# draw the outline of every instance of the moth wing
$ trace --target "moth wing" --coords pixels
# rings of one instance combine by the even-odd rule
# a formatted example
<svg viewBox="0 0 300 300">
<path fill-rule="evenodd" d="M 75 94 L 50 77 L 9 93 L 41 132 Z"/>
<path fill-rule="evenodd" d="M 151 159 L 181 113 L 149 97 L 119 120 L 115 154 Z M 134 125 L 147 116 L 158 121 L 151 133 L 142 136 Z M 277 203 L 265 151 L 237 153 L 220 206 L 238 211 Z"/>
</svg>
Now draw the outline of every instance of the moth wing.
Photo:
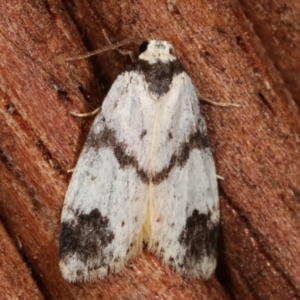
<svg viewBox="0 0 300 300">
<path fill-rule="evenodd" d="M 184 72 L 174 77 L 169 92 L 160 100 L 161 104 L 157 120 L 158 128 L 152 167 L 153 172 L 152 182 L 150 187 L 151 193 L 149 204 L 150 226 L 150 239 L 147 247 L 163 259 L 164 263 L 171 266 L 180 274 L 197 277 L 208 278 L 214 271 L 216 264 L 216 253 L 219 217 L 219 209 L 217 183 L 215 167 L 211 151 L 209 147 L 204 119 L 201 115 L 199 102 L 192 83 L 187 74 Z"/>
<path fill-rule="evenodd" d="M 147 175 L 144 170 L 148 167 L 147 158 L 150 154 L 148 147 L 154 110 L 150 101 L 140 101 L 145 96 L 144 83 L 136 72 L 123 72 L 116 80 L 103 103 L 101 111 L 96 117 L 74 171 L 66 195 L 62 215 L 62 227 L 60 239 L 60 267 L 64 278 L 70 281 L 92 280 L 106 276 L 109 271 L 116 272 L 125 266 L 126 261 L 139 252 L 142 247 L 142 227 L 147 207 L 145 197 L 148 187 Z"/>
</svg>

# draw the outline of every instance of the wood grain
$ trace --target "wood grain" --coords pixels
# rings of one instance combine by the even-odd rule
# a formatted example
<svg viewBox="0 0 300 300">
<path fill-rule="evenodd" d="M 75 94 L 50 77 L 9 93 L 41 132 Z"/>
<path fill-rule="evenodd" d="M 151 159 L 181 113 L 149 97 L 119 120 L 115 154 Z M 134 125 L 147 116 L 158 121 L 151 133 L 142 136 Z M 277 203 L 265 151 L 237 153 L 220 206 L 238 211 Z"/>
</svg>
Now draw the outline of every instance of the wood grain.
<svg viewBox="0 0 300 300">
<path fill-rule="evenodd" d="M 34 279 L 33 275 L 27 267 L 24 261 L 24 256 L 22 257 L 16 248 L 13 242 L 2 224 L 0 223 L 0 269 L 0 294 L 2 300 L 17 299 L 27 299 L 40 300 L 45 299 Z M 19 241 L 17 236 L 15 236 L 15 241 L 18 245 L 19 252 L 22 252 L 22 245 Z"/>
<path fill-rule="evenodd" d="M 300 5 L 299 1 L 287 0 L 255 1 L 255 5 L 249 1 L 240 0 L 241 6 L 246 15 L 253 25 L 255 32 L 259 38 L 266 52 L 266 56 L 271 59 L 274 66 L 280 73 L 280 75 L 285 85 L 298 105 L 300 104 L 300 79 L 299 75 L 300 71 L 300 55 L 299 51 L 300 35 L 300 24 L 299 20 L 300 16 Z"/>
</svg>

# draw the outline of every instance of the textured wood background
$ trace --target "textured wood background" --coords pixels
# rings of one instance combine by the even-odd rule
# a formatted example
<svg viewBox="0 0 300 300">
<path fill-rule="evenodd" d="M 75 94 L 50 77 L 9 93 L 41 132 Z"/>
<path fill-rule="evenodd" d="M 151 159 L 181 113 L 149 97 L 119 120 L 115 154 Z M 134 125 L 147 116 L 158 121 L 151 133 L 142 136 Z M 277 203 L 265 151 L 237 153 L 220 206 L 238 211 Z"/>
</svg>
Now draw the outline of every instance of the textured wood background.
<svg viewBox="0 0 300 300">
<path fill-rule="evenodd" d="M 300 3 L 292 0 L 249 1 L 219 0 L 148 0 L 66 1 L 11 0 L 0 2 L 0 231 L 0 299 L 250 299 L 300 299 L 300 213 L 300 129 L 298 105 L 300 101 Z M 182 278 L 161 264 L 160 260 L 145 251 L 119 274 L 94 283 L 84 284 L 69 284 L 61 278 L 58 266 L 58 239 L 60 214 L 69 177 L 66 171 L 74 166 L 93 118 L 80 119 L 70 116 L 70 111 L 90 111 L 100 105 L 115 78 L 130 63 L 130 59 L 121 55 L 116 51 L 109 51 L 91 59 L 59 64 L 58 59 L 61 55 L 68 57 L 107 46 L 102 30 L 106 31 L 112 42 L 118 42 L 126 38 L 141 37 L 167 40 L 175 47 L 177 55 L 202 95 L 216 101 L 241 103 L 241 108 L 226 108 L 214 107 L 204 103 L 202 107 L 206 119 L 218 173 L 226 179 L 219 183 L 221 210 L 221 230 L 218 265 L 215 276 L 207 281 Z M 137 54 L 137 45 L 127 45 L 131 49 Z"/>
</svg>

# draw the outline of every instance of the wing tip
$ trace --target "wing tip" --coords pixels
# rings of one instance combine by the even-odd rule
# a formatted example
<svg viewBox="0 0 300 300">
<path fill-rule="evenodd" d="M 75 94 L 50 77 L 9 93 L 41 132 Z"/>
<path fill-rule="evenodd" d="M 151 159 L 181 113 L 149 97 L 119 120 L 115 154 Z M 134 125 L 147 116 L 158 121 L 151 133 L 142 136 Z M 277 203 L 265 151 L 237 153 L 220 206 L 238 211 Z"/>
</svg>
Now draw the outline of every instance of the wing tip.
<svg viewBox="0 0 300 300">
<path fill-rule="evenodd" d="M 174 260 L 171 264 L 170 262 L 163 259 L 163 264 L 167 265 L 173 269 L 176 273 L 185 277 L 198 278 L 200 278 L 204 280 L 208 280 L 214 273 L 216 268 L 217 262 L 216 258 L 214 257 L 204 256 L 201 260 L 195 261 L 192 263 L 184 263 L 180 264 L 179 262 L 175 261 Z"/>
<path fill-rule="evenodd" d="M 71 283 L 80 282 L 93 282 L 97 280 L 98 279 L 102 279 L 106 277 L 108 273 L 108 268 L 102 267 L 98 269 L 93 270 L 89 270 L 87 267 L 79 269 L 80 268 L 74 268 L 70 267 L 66 264 L 64 262 L 60 261 L 59 265 L 62 276 L 64 279 Z"/>
<path fill-rule="evenodd" d="M 71 283 L 80 282 L 94 282 L 99 279 L 103 279 L 109 275 L 111 273 L 117 273 L 122 269 L 124 268 L 126 264 L 125 262 L 121 263 L 119 263 L 109 266 L 101 267 L 94 269 L 93 268 L 85 266 L 80 268 L 74 266 L 76 265 L 70 266 L 66 264 L 62 261 L 60 261 L 59 265 L 62 276 L 64 279 Z"/>
<path fill-rule="evenodd" d="M 208 251 L 204 254 L 200 250 L 196 256 L 195 253 L 191 253 L 182 248 L 173 248 L 175 251 L 165 251 L 157 247 L 155 247 L 157 243 L 151 243 L 152 241 L 148 245 L 148 250 L 154 254 L 154 255 L 162 260 L 163 264 L 171 268 L 175 272 L 180 275 L 186 277 L 196 278 L 200 278 L 204 280 L 208 280 L 214 273 L 216 268 L 217 262 L 217 251 Z"/>
<path fill-rule="evenodd" d="M 142 250 L 142 245 L 137 242 L 133 244 L 130 250 L 125 257 L 119 259 L 112 262 L 107 262 L 106 264 L 100 259 L 91 259 L 86 262 L 82 262 L 76 255 L 69 256 L 65 256 L 60 259 L 59 265 L 62 276 L 64 279 L 71 283 L 80 282 L 93 282 L 99 279 L 103 279 L 111 274 L 119 273 L 123 269 L 128 265 L 128 262 L 136 257 Z"/>
</svg>

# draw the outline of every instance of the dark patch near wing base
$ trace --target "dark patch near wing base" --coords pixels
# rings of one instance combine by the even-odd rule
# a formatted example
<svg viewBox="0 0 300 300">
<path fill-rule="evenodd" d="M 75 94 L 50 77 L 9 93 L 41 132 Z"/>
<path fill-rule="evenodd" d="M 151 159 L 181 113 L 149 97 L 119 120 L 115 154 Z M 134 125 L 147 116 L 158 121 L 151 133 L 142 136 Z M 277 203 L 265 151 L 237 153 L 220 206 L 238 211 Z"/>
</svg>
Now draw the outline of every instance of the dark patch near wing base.
<svg viewBox="0 0 300 300">
<path fill-rule="evenodd" d="M 179 147 L 177 151 L 171 157 L 169 164 L 163 169 L 161 171 L 154 174 L 152 176 L 142 169 L 139 166 L 137 158 L 132 155 L 127 154 L 126 151 L 128 148 L 126 144 L 117 141 L 115 131 L 106 127 L 100 134 L 95 134 L 91 131 L 87 139 L 85 149 L 96 148 L 94 149 L 98 150 L 103 147 L 112 148 L 115 156 L 121 168 L 123 169 L 129 166 L 134 167 L 138 175 L 143 182 L 147 184 L 151 181 L 155 184 L 160 184 L 163 180 L 167 179 L 168 175 L 175 166 L 183 167 L 187 161 L 189 157 L 190 153 L 193 149 L 197 149 L 201 150 L 210 147 L 207 135 L 202 135 L 199 129 L 195 132 L 190 134 L 187 142 L 183 142 Z"/>
<path fill-rule="evenodd" d="M 88 260 L 96 260 L 107 261 L 106 256 L 103 254 L 103 250 L 111 243 L 114 238 L 114 233 L 109 228 L 109 219 L 101 214 L 98 209 L 94 209 L 88 214 L 83 214 L 76 211 L 74 218 L 72 221 L 62 223 L 62 227 L 60 235 L 60 247 L 59 252 L 62 260 L 67 257 L 73 254 L 77 254 L 78 259 L 87 264 Z"/>
<path fill-rule="evenodd" d="M 178 59 L 171 61 L 165 62 L 159 61 L 153 64 L 151 64 L 145 60 L 139 59 L 130 66 L 127 70 L 129 72 L 134 71 L 143 74 L 145 79 L 149 86 L 149 90 L 155 95 L 159 98 L 168 92 L 170 88 L 170 85 L 173 79 L 174 75 L 180 74 L 185 71 Z"/>
<path fill-rule="evenodd" d="M 190 265 L 196 262 L 203 260 L 204 257 L 216 257 L 217 253 L 217 246 L 219 227 L 219 223 L 212 222 L 211 217 L 211 213 L 206 214 L 200 213 L 199 215 L 199 211 L 195 209 L 190 217 L 186 221 L 186 225 L 179 238 L 179 243 L 186 248 L 186 255 L 184 265 Z"/>
</svg>

